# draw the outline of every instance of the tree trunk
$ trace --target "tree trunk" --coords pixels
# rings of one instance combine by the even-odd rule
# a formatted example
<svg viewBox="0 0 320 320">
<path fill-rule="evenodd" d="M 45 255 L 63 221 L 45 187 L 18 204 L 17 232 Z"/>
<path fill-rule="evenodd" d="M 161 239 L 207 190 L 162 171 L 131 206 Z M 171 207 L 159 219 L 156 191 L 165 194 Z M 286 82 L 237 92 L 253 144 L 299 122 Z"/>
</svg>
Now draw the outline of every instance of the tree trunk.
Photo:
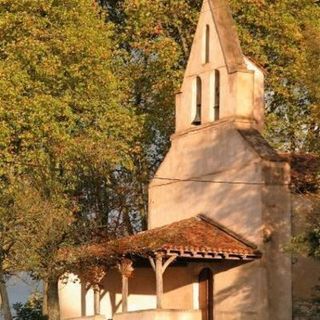
<svg viewBox="0 0 320 320">
<path fill-rule="evenodd" d="M 42 311 L 42 315 L 46 317 L 48 317 L 48 281 L 47 279 L 43 281 L 43 298 Z"/>
<path fill-rule="evenodd" d="M 0 303 L 1 309 L 4 319 L 5 320 L 12 320 L 12 316 L 10 308 L 9 298 L 8 297 L 7 290 L 5 282 L 4 276 L 1 270 L 0 271 L 0 296 L 1 298 Z"/>
<path fill-rule="evenodd" d="M 53 279 L 49 279 L 47 285 L 47 299 L 48 319 L 51 320 L 60 320 L 59 298 L 58 291 L 58 279 L 54 278 Z"/>
<path fill-rule="evenodd" d="M 184 58 L 186 60 L 188 60 L 189 52 L 187 41 L 183 34 L 182 30 L 179 26 L 178 24 L 176 27 L 180 38 L 180 42 L 182 46 L 183 50 Z"/>
</svg>

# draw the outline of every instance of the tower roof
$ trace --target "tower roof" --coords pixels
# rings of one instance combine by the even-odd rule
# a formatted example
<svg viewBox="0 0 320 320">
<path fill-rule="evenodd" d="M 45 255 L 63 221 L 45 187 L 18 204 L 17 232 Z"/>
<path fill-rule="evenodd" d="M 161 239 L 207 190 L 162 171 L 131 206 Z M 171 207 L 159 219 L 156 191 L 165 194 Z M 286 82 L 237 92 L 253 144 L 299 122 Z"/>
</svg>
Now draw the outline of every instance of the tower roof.
<svg viewBox="0 0 320 320">
<path fill-rule="evenodd" d="M 238 37 L 235 23 L 232 16 L 230 7 L 226 0 L 204 0 L 209 2 L 209 4 L 218 35 L 223 53 L 228 72 L 231 73 L 242 70 L 247 70 L 245 63 L 244 57 L 240 46 L 240 42 Z"/>
</svg>

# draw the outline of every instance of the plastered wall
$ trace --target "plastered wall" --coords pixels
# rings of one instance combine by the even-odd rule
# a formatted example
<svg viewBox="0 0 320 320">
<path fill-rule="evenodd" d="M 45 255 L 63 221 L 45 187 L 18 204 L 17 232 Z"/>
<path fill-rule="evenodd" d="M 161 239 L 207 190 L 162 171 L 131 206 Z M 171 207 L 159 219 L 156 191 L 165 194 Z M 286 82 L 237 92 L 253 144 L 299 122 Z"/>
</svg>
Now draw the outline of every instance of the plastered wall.
<svg viewBox="0 0 320 320">
<path fill-rule="evenodd" d="M 190 267 L 185 266 L 183 267 L 169 267 L 166 271 L 164 277 L 164 292 L 163 303 L 164 309 L 173 309 L 186 310 L 193 309 L 193 304 L 194 276 Z M 154 271 L 149 267 L 144 268 L 136 268 L 132 276 L 129 281 L 128 312 L 152 309 L 156 309 L 155 280 Z M 62 319 L 76 318 L 83 316 L 93 316 L 93 303 L 94 301 L 92 289 L 84 290 L 78 281 L 75 285 L 71 280 L 66 286 L 61 284 L 60 293 Z M 121 278 L 119 272 L 115 269 L 111 269 L 103 281 L 103 289 L 101 293 L 100 307 L 101 313 L 107 319 L 111 319 L 115 313 L 121 313 L 122 309 Z"/>
<path fill-rule="evenodd" d="M 263 159 L 241 135 L 237 121 L 222 120 L 173 135 L 172 146 L 150 186 L 149 193 L 149 228 L 154 228 L 199 214 L 204 214 L 256 244 L 263 253 L 261 260 L 221 271 L 215 273 L 215 313 L 218 320 L 241 319 L 291 320 L 291 259 L 283 250 L 290 238 L 290 193 L 287 185 L 291 169 L 284 162 L 274 162 Z M 246 125 L 250 128 L 250 123 L 240 124 L 242 131 Z"/>
<path fill-rule="evenodd" d="M 261 160 L 251 149 L 237 132 L 232 122 L 216 122 L 205 128 L 197 128 L 187 134 L 177 135 L 173 138 L 170 150 L 155 176 L 149 188 L 149 213 L 148 220 L 150 229 L 200 214 L 204 214 L 216 220 L 223 225 L 232 229 L 255 243 L 261 241 L 259 227 L 261 223 L 261 202 L 260 185 L 250 184 L 254 182 L 261 183 Z"/>
</svg>

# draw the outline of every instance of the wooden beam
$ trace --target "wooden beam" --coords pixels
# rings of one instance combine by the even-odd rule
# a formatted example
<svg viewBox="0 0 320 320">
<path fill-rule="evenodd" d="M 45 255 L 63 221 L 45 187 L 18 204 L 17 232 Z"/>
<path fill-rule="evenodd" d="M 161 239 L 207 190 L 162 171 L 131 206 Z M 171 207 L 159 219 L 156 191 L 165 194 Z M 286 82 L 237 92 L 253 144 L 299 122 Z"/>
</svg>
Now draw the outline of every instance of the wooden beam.
<svg viewBox="0 0 320 320">
<path fill-rule="evenodd" d="M 152 257 L 150 256 L 148 256 L 149 261 L 153 270 L 155 271 L 153 272 L 156 272 L 156 268 L 155 263 Z"/>
<path fill-rule="evenodd" d="M 259 259 L 261 258 L 261 254 L 250 254 L 236 253 L 232 253 L 210 252 L 206 252 L 202 251 L 196 253 L 192 253 L 188 251 L 184 251 L 172 250 L 172 249 L 165 252 L 166 256 L 174 256 L 184 258 L 194 259 L 195 261 L 198 259 L 219 260 L 223 259 L 226 260 L 254 260 Z"/>
<path fill-rule="evenodd" d="M 169 265 L 176 259 L 177 255 L 175 255 L 171 256 L 163 265 L 163 254 L 159 253 L 157 253 L 155 259 L 153 259 L 150 255 L 148 258 L 152 267 L 155 272 L 156 276 L 156 287 L 157 305 L 157 309 L 162 309 L 163 286 L 163 275 Z"/>
<path fill-rule="evenodd" d="M 169 265 L 175 260 L 177 256 L 176 255 L 174 256 L 169 257 L 169 258 L 164 264 L 162 269 L 162 273 L 164 273 Z"/>
</svg>

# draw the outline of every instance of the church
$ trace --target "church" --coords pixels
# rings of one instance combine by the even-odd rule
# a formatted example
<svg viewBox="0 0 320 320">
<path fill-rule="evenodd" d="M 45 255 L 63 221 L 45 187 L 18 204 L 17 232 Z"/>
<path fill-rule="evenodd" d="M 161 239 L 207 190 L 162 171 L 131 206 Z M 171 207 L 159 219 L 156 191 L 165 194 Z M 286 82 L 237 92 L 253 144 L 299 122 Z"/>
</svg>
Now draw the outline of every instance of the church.
<svg viewBox="0 0 320 320">
<path fill-rule="evenodd" d="M 78 282 L 70 281 L 66 284 L 60 283 L 61 319 L 168 320 L 292 320 L 292 264 L 290 256 L 284 250 L 284 246 L 289 242 L 291 234 L 290 165 L 264 139 L 261 134 L 264 124 L 264 71 L 243 55 L 234 22 L 227 2 L 223 0 L 204 0 L 195 36 L 180 92 L 176 96 L 176 129 L 171 138 L 171 147 L 149 186 L 148 230 L 132 236 L 93 246 L 92 254 L 106 260 L 105 270 L 87 270 L 87 276 L 92 275 L 89 288 L 85 276 Z"/>
</svg>

